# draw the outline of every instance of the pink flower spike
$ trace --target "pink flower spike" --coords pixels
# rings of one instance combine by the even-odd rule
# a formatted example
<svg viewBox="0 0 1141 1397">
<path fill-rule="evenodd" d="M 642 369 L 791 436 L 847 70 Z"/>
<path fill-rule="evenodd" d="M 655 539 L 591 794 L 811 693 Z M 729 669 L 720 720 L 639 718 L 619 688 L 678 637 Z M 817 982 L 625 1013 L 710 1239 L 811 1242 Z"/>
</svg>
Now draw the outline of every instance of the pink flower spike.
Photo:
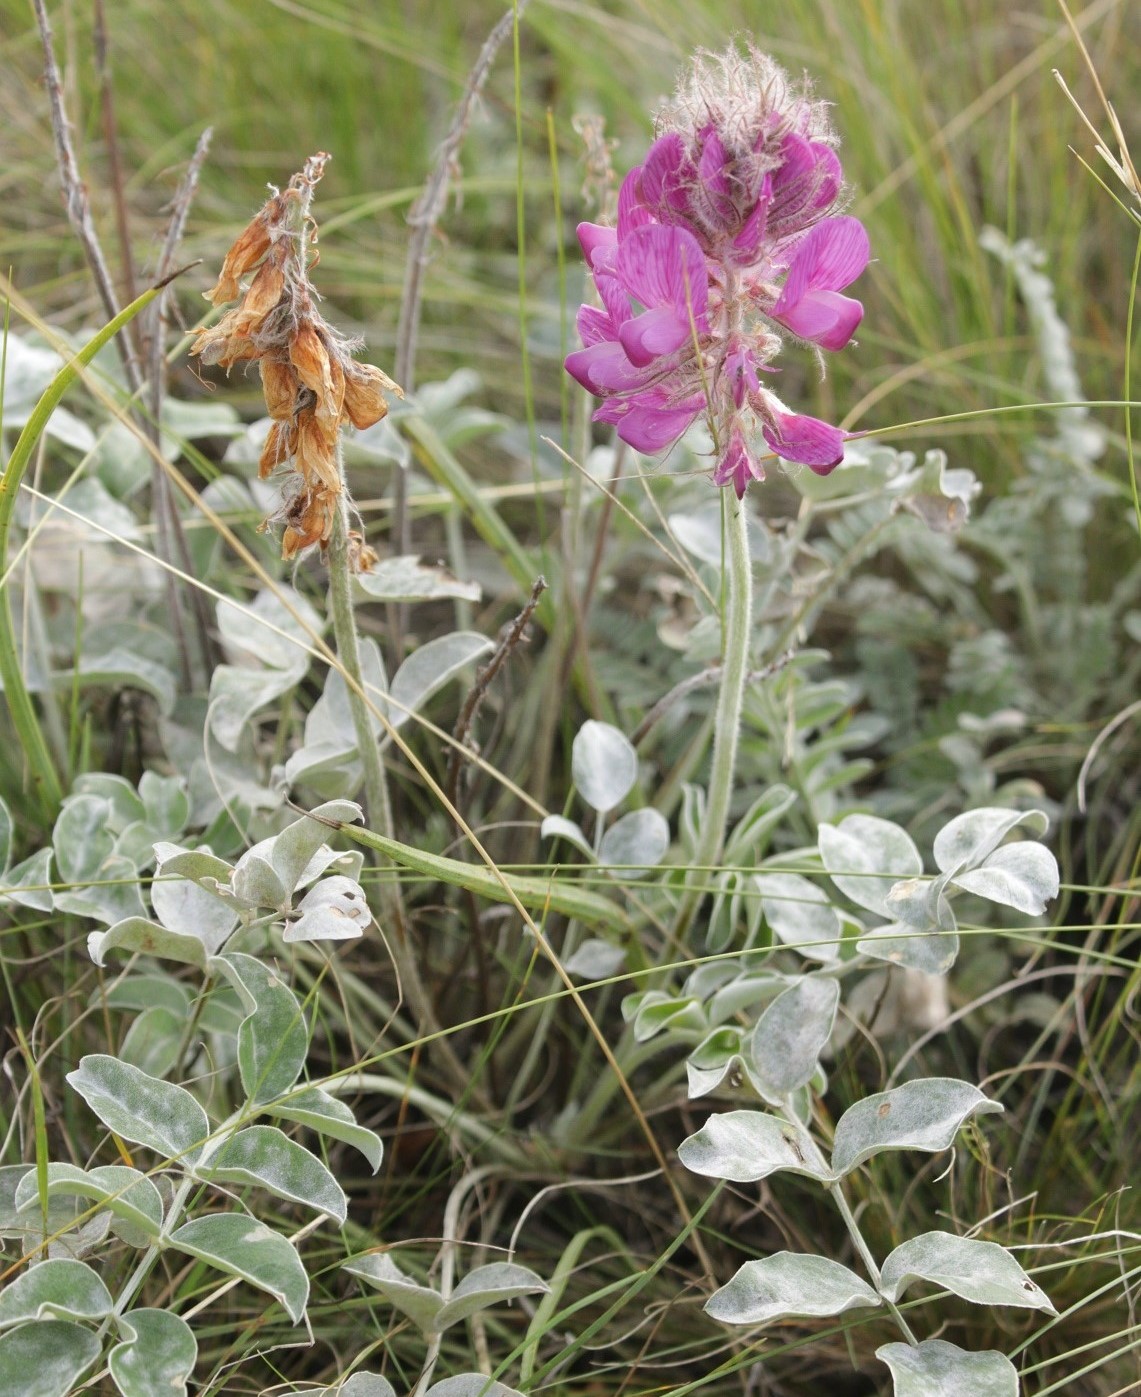
<svg viewBox="0 0 1141 1397">
<path fill-rule="evenodd" d="M 858 219 L 839 216 L 816 225 L 797 248 L 783 289 L 771 312 L 774 317 L 800 337 L 832 350 L 843 348 L 849 341 L 864 315 L 860 301 L 836 294 L 862 273 L 870 257 L 870 248 L 866 231 Z"/>
<path fill-rule="evenodd" d="M 807 465 L 817 474 L 826 475 L 843 460 L 844 434 L 838 428 L 812 417 L 778 411 L 772 413 L 762 427 L 764 438 L 775 454 L 783 459 Z"/>
</svg>

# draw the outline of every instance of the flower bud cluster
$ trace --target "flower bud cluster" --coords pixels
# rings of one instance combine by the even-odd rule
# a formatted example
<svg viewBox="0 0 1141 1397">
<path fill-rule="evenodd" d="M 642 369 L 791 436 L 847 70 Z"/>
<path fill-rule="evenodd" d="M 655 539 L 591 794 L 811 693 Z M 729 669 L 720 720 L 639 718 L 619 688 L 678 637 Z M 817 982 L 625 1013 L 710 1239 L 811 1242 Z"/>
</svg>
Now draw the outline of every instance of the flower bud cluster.
<svg viewBox="0 0 1141 1397">
<path fill-rule="evenodd" d="M 384 391 L 400 394 L 398 386 L 380 369 L 352 358 L 353 343 L 330 326 L 316 308 L 317 295 L 309 279 L 309 255 L 317 236 L 309 210 L 314 190 L 329 156 L 320 153 L 312 157 L 284 190 L 273 195 L 228 251 L 216 286 L 205 295 L 214 305 L 239 300 L 216 324 L 199 332 L 190 350 L 206 364 L 229 368 L 239 362 L 258 362 L 271 425 L 258 467 L 263 478 L 287 464 L 294 474 L 284 508 L 283 558 L 290 559 L 309 546 L 327 544 L 344 485 L 339 452 L 339 434 L 346 420 L 359 429 L 373 425 L 387 414 Z M 354 555 L 363 568 L 372 552 L 358 542 Z M 252 277 L 243 293 L 241 279 Z"/>
<path fill-rule="evenodd" d="M 641 165 L 631 170 L 620 188 L 616 228 L 582 223 L 577 231 L 601 304 L 580 307 L 577 323 L 584 348 L 567 356 L 566 369 L 602 402 L 593 419 L 614 424 L 619 437 L 641 452 L 655 453 L 671 445 L 704 412 L 715 442 L 714 484 L 732 484 L 739 498 L 750 480 L 765 477 L 753 444 L 758 428 L 771 453 L 826 475 L 843 457 L 843 432 L 825 422 L 791 412 L 759 376 L 773 372 L 785 332 L 819 349 L 837 350 L 849 343 L 863 315 L 862 303 L 840 293 L 865 269 L 870 253 L 866 231 L 857 219 L 839 214 L 843 177 L 825 104 L 796 89 L 774 61 L 752 49 L 698 55 L 673 100 L 658 114 L 658 135 Z"/>
</svg>

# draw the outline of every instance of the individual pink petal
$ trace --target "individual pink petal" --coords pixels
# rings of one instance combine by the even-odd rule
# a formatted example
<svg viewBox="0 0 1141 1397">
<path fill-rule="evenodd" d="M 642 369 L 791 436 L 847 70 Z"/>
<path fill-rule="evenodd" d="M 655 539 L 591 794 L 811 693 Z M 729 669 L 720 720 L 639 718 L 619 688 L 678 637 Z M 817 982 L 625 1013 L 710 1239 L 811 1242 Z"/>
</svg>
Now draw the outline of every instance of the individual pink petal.
<svg viewBox="0 0 1141 1397">
<path fill-rule="evenodd" d="M 649 310 L 669 305 L 685 324 L 695 323 L 699 329 L 707 330 L 708 276 L 704 255 L 693 233 L 679 227 L 656 225 L 637 229 L 618 247 L 617 272 L 625 288 Z"/>
<path fill-rule="evenodd" d="M 799 303 L 779 314 L 774 308 L 773 316 L 799 337 L 832 351 L 842 349 L 849 343 L 863 316 L 862 302 L 833 291 L 810 290 Z"/>
<path fill-rule="evenodd" d="M 646 366 L 659 356 L 670 354 L 692 339 L 692 331 L 689 324 L 670 306 L 661 306 L 638 315 L 624 322 L 619 329 L 619 339 L 630 361 L 637 366 Z"/>
<path fill-rule="evenodd" d="M 773 186 L 771 172 L 766 172 L 755 205 L 733 240 L 733 260 L 740 265 L 747 265 L 756 258 L 765 238 Z"/>
<path fill-rule="evenodd" d="M 774 314 L 780 314 L 791 305 L 795 305 L 809 289 L 842 290 L 863 272 L 870 258 L 870 246 L 867 233 L 862 223 L 854 217 L 844 216 L 829 219 L 816 224 L 796 248 L 785 285 L 774 309 Z"/>
<path fill-rule="evenodd" d="M 736 342 L 726 357 L 723 366 L 723 372 L 735 405 L 739 409 L 744 407 L 750 396 L 760 391 L 754 355 L 744 343 Z"/>
<path fill-rule="evenodd" d="M 784 459 L 807 465 L 817 474 L 826 475 L 843 460 L 844 435 L 839 429 L 816 418 L 778 411 L 772 413 L 770 419 L 762 424 L 762 431 L 766 441 L 775 454 Z"/>
<path fill-rule="evenodd" d="M 628 409 L 617 421 L 617 433 L 620 439 L 644 454 L 654 454 L 673 444 L 693 422 L 704 406 L 703 400 L 697 398 L 695 405 L 670 408 L 643 406 L 635 398 L 629 401 Z"/>
<path fill-rule="evenodd" d="M 713 483 L 717 486 L 732 484 L 738 499 L 742 499 L 750 480 L 763 480 L 765 476 L 763 466 L 751 456 L 742 433 L 736 425 L 731 432 L 728 446 L 714 470 Z"/>
<path fill-rule="evenodd" d="M 636 390 L 644 384 L 646 375 L 631 364 L 622 347 L 617 341 L 603 341 L 586 347 L 567 356 L 565 364 L 566 371 L 587 390 L 599 396 Z"/>
<path fill-rule="evenodd" d="M 642 166 L 638 186 L 641 201 L 661 217 L 682 214 L 688 209 L 689 201 L 685 188 L 685 166 L 690 165 L 681 136 L 676 132 L 668 132 L 653 143 Z"/>
<path fill-rule="evenodd" d="M 611 317 L 607 312 L 596 307 L 584 304 L 580 306 L 576 316 L 576 327 L 584 348 L 606 341 L 614 341 L 616 330 Z"/>
<path fill-rule="evenodd" d="M 598 270 L 600 266 L 605 265 L 607 253 L 611 253 L 616 249 L 618 238 L 617 231 L 612 227 L 585 222 L 579 224 L 576 231 L 581 249 L 588 264 L 593 270 Z"/>
<path fill-rule="evenodd" d="M 653 213 L 642 201 L 639 190 L 643 167 L 639 166 L 630 170 L 624 179 L 619 191 L 617 217 L 617 238 L 620 243 L 636 228 L 655 222 Z"/>
</svg>

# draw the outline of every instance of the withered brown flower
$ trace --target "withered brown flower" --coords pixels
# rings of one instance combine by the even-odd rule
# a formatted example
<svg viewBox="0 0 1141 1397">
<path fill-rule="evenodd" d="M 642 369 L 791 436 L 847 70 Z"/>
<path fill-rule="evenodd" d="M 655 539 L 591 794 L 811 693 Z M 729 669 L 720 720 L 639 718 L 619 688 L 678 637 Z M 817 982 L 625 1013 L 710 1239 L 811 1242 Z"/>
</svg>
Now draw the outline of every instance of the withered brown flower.
<svg viewBox="0 0 1141 1397">
<path fill-rule="evenodd" d="M 400 388 L 378 368 L 352 359 L 355 344 L 330 326 L 316 308 L 318 297 L 309 278 L 317 229 L 310 212 L 314 189 L 330 156 L 319 151 L 281 192 L 276 191 L 227 252 L 217 284 L 205 295 L 214 305 L 239 300 L 215 325 L 199 331 L 189 352 L 206 364 L 229 368 L 240 362 L 258 362 L 267 410 L 273 420 L 258 466 L 263 478 L 284 465 L 294 472 L 279 519 L 285 523 L 281 548 L 287 561 L 312 545 L 326 547 L 345 486 L 339 446 L 340 432 L 346 420 L 358 429 L 373 425 L 387 414 L 386 391 L 402 396 Z M 355 571 L 367 570 L 377 557 L 358 535 L 350 535 L 350 557 Z M 243 293 L 241 280 L 253 275 Z"/>
</svg>

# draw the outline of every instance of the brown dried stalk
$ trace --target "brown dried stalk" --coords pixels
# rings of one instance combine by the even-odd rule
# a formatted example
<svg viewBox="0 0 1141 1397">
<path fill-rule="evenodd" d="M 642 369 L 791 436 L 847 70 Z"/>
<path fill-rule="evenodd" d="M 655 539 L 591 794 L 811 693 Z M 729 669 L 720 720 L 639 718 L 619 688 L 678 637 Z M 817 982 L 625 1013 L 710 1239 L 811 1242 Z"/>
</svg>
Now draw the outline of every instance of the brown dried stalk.
<svg viewBox="0 0 1141 1397">
<path fill-rule="evenodd" d="M 230 368 L 235 364 L 258 362 L 268 414 L 274 419 L 258 465 L 262 478 L 289 464 L 293 473 L 280 517 L 285 524 L 281 548 L 287 561 L 315 544 L 326 551 L 346 488 L 340 461 L 340 432 L 346 420 L 359 428 L 371 426 L 388 413 L 383 392 L 402 392 L 382 370 L 351 357 L 356 344 L 329 325 L 316 307 L 317 296 L 309 277 L 309 252 L 316 242 L 316 227 L 310 211 L 314 191 L 330 156 L 318 151 L 282 192 L 276 191 L 228 251 L 216 286 L 204 295 L 216 305 L 239 300 L 214 326 L 200 330 L 189 352 L 207 364 Z M 350 560 L 355 571 L 367 570 L 377 557 L 358 536 L 351 538 Z M 251 277 L 244 292 L 240 282 Z"/>
</svg>

